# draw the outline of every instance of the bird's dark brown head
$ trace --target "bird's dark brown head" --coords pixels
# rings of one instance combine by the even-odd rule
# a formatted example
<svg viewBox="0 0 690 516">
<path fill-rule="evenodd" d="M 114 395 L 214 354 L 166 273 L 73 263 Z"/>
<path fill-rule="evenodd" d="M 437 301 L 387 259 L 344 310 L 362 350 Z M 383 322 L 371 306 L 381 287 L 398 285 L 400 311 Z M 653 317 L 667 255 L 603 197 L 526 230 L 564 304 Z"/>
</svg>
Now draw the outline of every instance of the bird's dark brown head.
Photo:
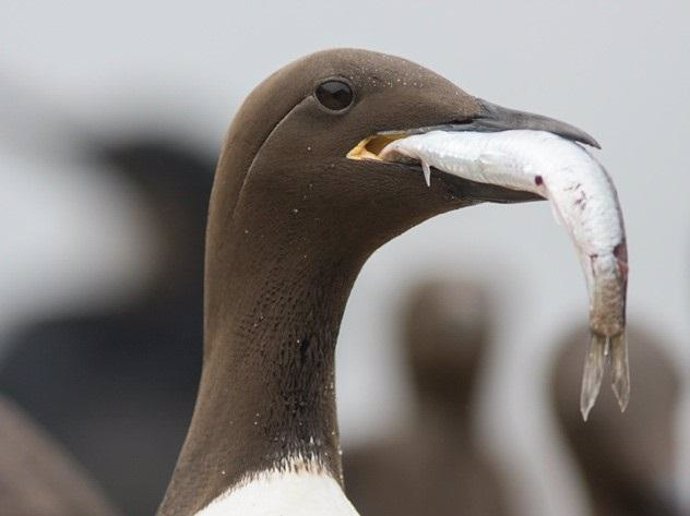
<svg viewBox="0 0 690 516">
<path fill-rule="evenodd" d="M 341 49 L 320 52 L 298 60 L 273 74 L 253 91 L 238 113 L 230 129 L 217 171 L 218 178 L 212 198 L 211 233 L 221 230 L 214 220 L 221 220 L 225 232 L 229 221 L 243 230 L 255 227 L 263 217 L 273 231 L 285 230 L 293 236 L 290 228 L 298 224 L 302 233 L 308 233 L 322 242 L 331 239 L 370 251 L 385 241 L 425 219 L 441 212 L 486 200 L 506 202 L 534 199 L 531 195 L 488 185 L 480 185 L 435 171 L 431 186 L 427 189 L 420 167 L 359 158 L 376 151 L 394 134 L 437 126 L 454 127 L 460 130 L 497 130 L 527 126 L 538 117 L 517 119 L 515 112 L 498 108 L 470 95 L 439 75 L 404 59 L 363 50 Z M 500 124 L 489 129 L 491 120 Z"/>
<path fill-rule="evenodd" d="M 381 131 L 414 128 L 470 118 L 480 111 L 478 101 L 438 75 L 403 59 L 361 50 L 334 50 L 314 54 L 291 64 L 271 76 L 253 91 L 233 122 L 218 171 L 225 178 L 221 186 L 225 192 L 215 191 L 215 201 L 222 195 L 226 210 L 232 210 L 234 222 L 240 222 L 246 213 L 271 212 L 272 226 L 298 223 L 303 231 L 320 232 L 319 238 L 356 241 L 361 245 L 371 237 L 386 238 L 431 215 L 461 205 L 461 189 L 435 180 L 428 190 L 421 172 L 402 165 L 370 160 L 349 160 L 347 155 L 360 141 Z M 468 196 L 464 203 L 477 202 Z"/>
<path fill-rule="evenodd" d="M 225 270 L 234 251 L 225 244 L 231 240 L 252 247 L 252 260 L 264 260 L 260 242 L 269 242 L 275 261 L 300 255 L 309 261 L 316 251 L 339 257 L 350 256 L 360 265 L 374 249 L 407 229 L 439 213 L 484 201 L 515 202 L 538 199 L 532 194 L 469 181 L 434 170 L 430 187 L 426 186 L 420 166 L 380 161 L 375 154 L 392 138 L 436 128 L 463 131 L 496 131 L 519 128 L 545 129 L 585 143 L 595 143 L 589 136 L 568 125 L 540 116 L 504 109 L 472 96 L 434 72 L 401 58 L 363 50 L 341 49 L 318 52 L 294 62 L 271 75 L 251 93 L 232 122 L 219 163 L 211 202 L 207 240 L 207 277 L 223 281 L 217 263 Z"/>
</svg>

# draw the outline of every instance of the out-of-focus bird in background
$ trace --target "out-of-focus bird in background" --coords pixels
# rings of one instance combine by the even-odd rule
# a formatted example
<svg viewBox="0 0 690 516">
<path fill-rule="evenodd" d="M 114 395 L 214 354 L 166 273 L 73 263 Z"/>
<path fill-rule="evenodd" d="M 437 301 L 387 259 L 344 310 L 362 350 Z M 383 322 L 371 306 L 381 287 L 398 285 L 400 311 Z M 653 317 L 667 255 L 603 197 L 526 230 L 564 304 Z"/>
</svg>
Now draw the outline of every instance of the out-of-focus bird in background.
<svg viewBox="0 0 690 516">
<path fill-rule="evenodd" d="M 490 351 L 493 319 L 492 305 L 486 290 L 479 281 L 467 279 L 422 281 L 410 291 L 406 300 L 401 322 L 401 341 L 416 399 L 413 417 L 404 425 L 396 429 L 383 441 L 348 450 L 343 455 L 346 491 L 356 507 L 366 516 L 455 515 L 460 513 L 468 515 L 501 516 L 511 514 L 502 483 L 501 475 L 475 434 L 476 426 L 478 383 L 484 367 L 485 358 Z"/>
<path fill-rule="evenodd" d="M 203 248 L 207 206 L 213 177 L 214 157 L 184 141 L 156 135 L 131 135 L 118 142 L 97 143 L 92 140 L 85 150 L 91 153 L 93 170 L 118 175 L 139 195 L 154 231 L 155 260 L 149 276 L 137 293 L 124 303 L 33 321 L 16 331 L 5 344 L 5 354 L 0 366 L 0 390 L 22 406 L 84 466 L 118 506 L 131 515 L 153 514 L 162 497 L 189 424 L 201 367 Z"/>
<path fill-rule="evenodd" d="M 118 516 L 119 512 L 111 505 L 99 488 L 82 468 L 48 435 L 34 424 L 22 410 L 9 400 L 0 396 L 0 513 L 4 516 Z"/>
<path fill-rule="evenodd" d="M 564 337 L 552 371 L 550 391 L 558 425 L 577 465 L 595 516 L 678 516 L 682 514 L 679 500 L 675 499 L 673 482 L 678 443 L 674 432 L 678 408 L 680 383 L 679 375 L 669 358 L 662 337 L 642 327 L 632 325 L 629 332 L 630 352 L 630 363 L 635 372 L 634 395 L 624 415 L 616 414 L 612 392 L 602 393 L 600 405 L 594 409 L 588 421 L 584 423 L 576 408 L 581 378 L 581 360 L 588 337 L 586 328 L 577 329 Z"/>
</svg>

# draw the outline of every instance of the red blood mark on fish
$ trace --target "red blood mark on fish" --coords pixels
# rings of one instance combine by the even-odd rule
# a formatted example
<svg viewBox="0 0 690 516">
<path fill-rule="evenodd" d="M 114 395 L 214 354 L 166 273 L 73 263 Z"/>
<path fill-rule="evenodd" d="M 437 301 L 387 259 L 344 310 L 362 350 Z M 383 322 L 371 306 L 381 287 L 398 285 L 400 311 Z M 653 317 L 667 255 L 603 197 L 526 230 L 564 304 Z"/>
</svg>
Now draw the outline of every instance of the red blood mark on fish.
<svg viewBox="0 0 690 516">
<path fill-rule="evenodd" d="M 627 248 L 626 241 L 624 240 L 618 244 L 613 248 L 613 253 L 617 260 L 618 264 L 619 271 L 623 280 L 623 281 L 627 283 L 628 273 L 628 263 Z"/>
<path fill-rule="evenodd" d="M 536 177 L 535 175 L 534 181 L 537 186 L 539 186 L 543 185 L 543 178 L 541 175 L 537 175 Z"/>
</svg>

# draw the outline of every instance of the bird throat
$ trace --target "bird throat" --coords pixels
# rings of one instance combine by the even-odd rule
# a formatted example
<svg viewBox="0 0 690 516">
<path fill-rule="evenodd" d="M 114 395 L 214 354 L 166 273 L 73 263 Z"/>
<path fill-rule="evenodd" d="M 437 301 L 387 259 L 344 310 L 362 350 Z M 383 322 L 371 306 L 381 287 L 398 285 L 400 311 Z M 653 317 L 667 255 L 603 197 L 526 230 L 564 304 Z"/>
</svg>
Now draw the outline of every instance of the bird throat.
<svg viewBox="0 0 690 516">
<path fill-rule="evenodd" d="M 160 514 L 171 515 L 194 513 L 228 490 L 263 472 L 295 467 L 295 457 L 306 470 L 319 469 L 342 483 L 339 439 L 335 399 L 334 354 L 338 331 L 349 293 L 363 261 L 323 252 L 316 243 L 282 233 L 270 239 L 262 238 L 269 228 L 245 228 L 236 223 L 220 249 L 207 249 L 207 255 L 218 259 L 207 260 L 205 342 L 203 372 L 191 426 Z"/>
</svg>

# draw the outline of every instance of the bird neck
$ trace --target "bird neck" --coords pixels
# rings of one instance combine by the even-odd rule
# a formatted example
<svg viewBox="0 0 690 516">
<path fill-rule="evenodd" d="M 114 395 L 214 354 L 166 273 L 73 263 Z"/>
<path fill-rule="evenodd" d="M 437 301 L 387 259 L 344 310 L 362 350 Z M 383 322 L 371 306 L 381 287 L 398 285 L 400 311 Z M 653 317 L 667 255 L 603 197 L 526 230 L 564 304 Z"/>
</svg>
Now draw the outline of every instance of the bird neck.
<svg viewBox="0 0 690 516">
<path fill-rule="evenodd" d="M 185 514 L 198 510 L 231 488 L 265 472 L 305 470 L 331 476 L 341 483 L 340 447 L 336 413 L 334 359 L 336 341 L 347 298 L 363 260 L 349 259 L 343 254 L 323 253 L 317 242 L 285 233 L 283 237 L 273 236 L 269 244 L 258 227 L 248 230 L 234 224 L 220 249 L 207 249 L 204 362 L 200 386 L 191 426 L 161 511 L 164 515 Z"/>
</svg>

